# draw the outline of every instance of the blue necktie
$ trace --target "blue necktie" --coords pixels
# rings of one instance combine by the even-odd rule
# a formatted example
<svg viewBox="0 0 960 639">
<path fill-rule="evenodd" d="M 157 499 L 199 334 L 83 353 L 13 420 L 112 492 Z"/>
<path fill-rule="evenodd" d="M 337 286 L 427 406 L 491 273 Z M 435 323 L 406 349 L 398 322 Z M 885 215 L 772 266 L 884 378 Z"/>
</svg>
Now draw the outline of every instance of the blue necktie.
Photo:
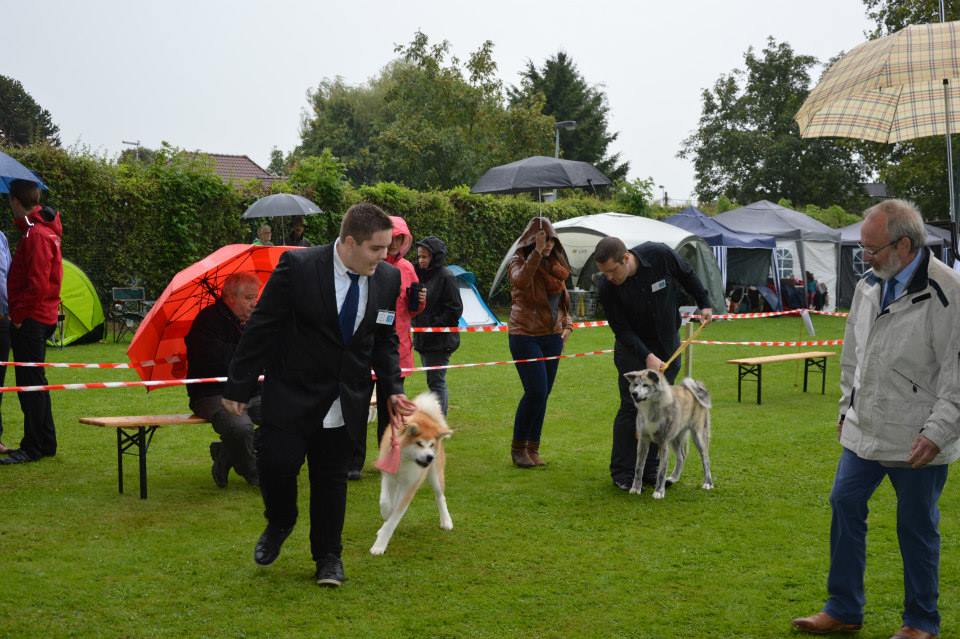
<svg viewBox="0 0 960 639">
<path fill-rule="evenodd" d="M 343 303 L 339 312 L 339 321 L 342 338 L 344 344 L 349 344 L 353 334 L 358 310 L 359 294 L 358 274 L 348 272 L 351 282 Z"/>
<path fill-rule="evenodd" d="M 894 300 L 896 284 L 895 280 L 891 279 L 886 282 L 886 290 L 885 290 L 882 302 L 881 309 L 882 310 L 886 309 L 889 304 Z"/>
</svg>

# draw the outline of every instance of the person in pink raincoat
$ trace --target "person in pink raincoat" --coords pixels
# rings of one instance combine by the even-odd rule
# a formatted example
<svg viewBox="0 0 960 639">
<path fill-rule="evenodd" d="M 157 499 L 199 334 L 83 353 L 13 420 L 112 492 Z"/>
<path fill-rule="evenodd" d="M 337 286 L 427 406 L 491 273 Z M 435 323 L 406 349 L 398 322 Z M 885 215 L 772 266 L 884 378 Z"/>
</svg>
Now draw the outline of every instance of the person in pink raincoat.
<svg viewBox="0 0 960 639">
<path fill-rule="evenodd" d="M 389 216 L 393 223 L 393 238 L 385 261 L 397 268 L 401 274 L 401 283 L 400 294 L 397 301 L 394 325 L 398 336 L 401 378 L 408 376 L 415 365 L 413 356 L 412 339 L 410 330 L 412 318 L 422 312 L 426 305 L 426 289 L 420 287 L 418 278 L 414 265 L 405 257 L 409 252 L 413 244 L 413 238 L 405 220 L 398 216 Z M 353 461 L 348 472 L 348 479 L 357 480 L 361 478 L 366 452 L 366 441 L 361 439 L 355 448 Z M 382 395 L 379 383 L 376 387 L 377 407 L 377 441 L 380 441 L 389 423 L 387 411 L 380 408 L 387 405 L 387 398 Z"/>
</svg>

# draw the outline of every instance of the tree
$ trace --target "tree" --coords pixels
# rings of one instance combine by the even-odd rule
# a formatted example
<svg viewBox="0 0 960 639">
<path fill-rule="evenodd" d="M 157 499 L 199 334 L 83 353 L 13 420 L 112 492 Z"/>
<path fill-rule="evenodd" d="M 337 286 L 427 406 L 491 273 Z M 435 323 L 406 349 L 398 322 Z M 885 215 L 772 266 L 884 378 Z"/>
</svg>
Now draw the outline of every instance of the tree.
<svg viewBox="0 0 960 639">
<path fill-rule="evenodd" d="M 294 158 L 320 154 L 326 147 L 345 164 L 348 179 L 357 184 L 394 181 L 416 189 L 437 189 L 472 183 L 488 167 L 548 151 L 552 140 L 553 119 L 542 114 L 540 101 L 508 106 L 496 72 L 492 42 L 487 41 L 463 63 L 449 55 L 450 45 L 447 41 L 432 44 L 426 35 L 418 31 L 410 43 L 395 48 L 400 57 L 386 66 L 379 76 L 362 86 L 347 86 L 342 79 L 325 80 L 310 95 L 312 114 L 304 117 L 301 128 L 302 144 L 294 151 Z"/>
<path fill-rule="evenodd" d="M 698 129 L 684 141 L 678 157 L 694 159 L 697 194 L 701 200 L 712 200 L 724 195 L 741 202 L 787 198 L 800 205 L 813 204 L 824 207 L 836 203 L 849 207 L 859 207 L 862 201 L 860 184 L 864 178 L 864 167 L 852 144 L 847 141 L 824 138 L 801 139 L 793 117 L 808 94 L 809 70 L 816 62 L 814 57 L 795 54 L 790 45 L 770 39 L 759 56 L 751 46 L 745 54 L 745 70 L 738 69 L 719 78 L 712 89 L 702 92 L 703 107 Z"/>
<path fill-rule="evenodd" d="M 0 74 L 0 144 L 7 146 L 22 146 L 45 142 L 54 146 L 60 146 L 59 129 L 53 122 L 51 114 L 45 109 L 40 107 L 17 80 Z"/>
<path fill-rule="evenodd" d="M 876 23 L 875 29 L 870 35 L 871 39 L 893 33 L 909 25 L 940 22 L 940 0 L 863 0 L 867 10 L 867 17 Z M 946 21 L 960 20 L 960 7 L 954 2 L 945 3 Z"/>
<path fill-rule="evenodd" d="M 281 176 L 285 174 L 287 162 L 282 151 L 278 147 L 273 147 L 270 154 L 270 162 L 267 168 L 267 171 L 276 176 Z"/>
<path fill-rule="evenodd" d="M 620 163 L 620 154 L 607 155 L 609 144 L 618 138 L 618 132 L 608 133 L 608 117 L 609 108 L 605 93 L 597 87 L 588 85 L 572 60 L 565 52 L 561 51 L 545 61 L 543 67 L 539 69 L 530 60 L 522 73 L 521 86 L 508 88 L 508 95 L 513 106 L 527 104 L 543 95 L 542 113 L 553 117 L 555 121 L 573 120 L 577 123 L 574 129 L 564 131 L 560 136 L 561 157 L 592 163 L 614 181 L 624 180 L 629 170 L 629 162 Z"/>
</svg>

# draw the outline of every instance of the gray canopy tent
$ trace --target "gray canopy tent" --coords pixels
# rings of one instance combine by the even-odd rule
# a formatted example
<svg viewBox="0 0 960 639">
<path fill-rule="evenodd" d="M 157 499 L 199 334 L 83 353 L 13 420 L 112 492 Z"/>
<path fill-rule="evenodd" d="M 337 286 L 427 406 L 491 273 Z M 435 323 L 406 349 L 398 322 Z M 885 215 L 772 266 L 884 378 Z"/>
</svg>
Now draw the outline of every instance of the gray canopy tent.
<svg viewBox="0 0 960 639">
<path fill-rule="evenodd" d="M 817 281 L 825 284 L 829 294 L 826 310 L 834 310 L 837 299 L 838 256 L 840 243 L 840 232 L 802 213 L 765 200 L 761 200 L 743 207 L 717 215 L 714 219 L 727 227 L 737 231 L 757 233 L 773 236 L 776 240 L 779 271 L 779 279 L 790 278 L 803 281 L 805 272 L 812 272 Z"/>
</svg>

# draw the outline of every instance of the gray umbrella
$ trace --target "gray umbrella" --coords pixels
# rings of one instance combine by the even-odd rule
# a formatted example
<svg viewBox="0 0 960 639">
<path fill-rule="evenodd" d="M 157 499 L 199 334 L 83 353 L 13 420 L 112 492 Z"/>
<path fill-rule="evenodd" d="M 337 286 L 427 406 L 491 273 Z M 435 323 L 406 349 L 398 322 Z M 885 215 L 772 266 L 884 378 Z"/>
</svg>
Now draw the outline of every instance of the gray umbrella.
<svg viewBox="0 0 960 639">
<path fill-rule="evenodd" d="M 580 188 L 610 185 L 611 181 L 592 165 L 586 162 L 561 159 L 543 156 L 535 156 L 489 169 L 471 188 L 472 193 L 496 193 L 505 194 L 561 188 Z"/>
<path fill-rule="evenodd" d="M 279 217 L 309 215 L 323 212 L 315 203 L 299 195 L 284 193 L 280 193 L 263 197 L 254 202 L 242 215 L 243 219 L 270 217 Z"/>
</svg>

